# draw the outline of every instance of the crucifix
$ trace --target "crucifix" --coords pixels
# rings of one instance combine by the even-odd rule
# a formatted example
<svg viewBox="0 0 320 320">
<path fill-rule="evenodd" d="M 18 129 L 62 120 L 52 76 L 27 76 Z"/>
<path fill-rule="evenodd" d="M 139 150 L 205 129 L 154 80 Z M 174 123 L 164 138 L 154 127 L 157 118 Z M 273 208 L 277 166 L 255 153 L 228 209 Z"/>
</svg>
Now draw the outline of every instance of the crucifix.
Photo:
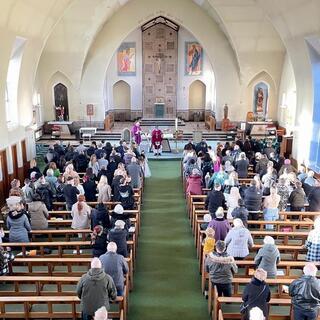
<svg viewBox="0 0 320 320">
<path fill-rule="evenodd" d="M 156 73 L 159 74 L 161 73 L 161 65 L 165 58 L 169 57 L 165 55 L 164 54 L 164 53 L 160 51 L 160 48 L 158 52 L 159 53 L 157 53 L 151 57 L 155 58 L 155 64 L 157 71 Z"/>
</svg>

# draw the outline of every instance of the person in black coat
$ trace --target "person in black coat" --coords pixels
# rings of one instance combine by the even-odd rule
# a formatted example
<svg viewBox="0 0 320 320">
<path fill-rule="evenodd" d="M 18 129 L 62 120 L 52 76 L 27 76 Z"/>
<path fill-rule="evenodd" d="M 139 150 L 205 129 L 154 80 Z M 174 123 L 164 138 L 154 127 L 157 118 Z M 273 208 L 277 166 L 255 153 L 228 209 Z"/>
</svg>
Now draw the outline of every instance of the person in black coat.
<svg viewBox="0 0 320 320">
<path fill-rule="evenodd" d="M 125 222 L 121 220 L 117 220 L 115 223 L 115 227 L 109 231 L 108 238 L 109 242 L 115 242 L 117 245 L 117 253 L 123 255 L 124 257 L 128 257 L 128 249 L 127 244 L 128 234 L 127 230 L 124 229 L 125 225 Z"/>
<path fill-rule="evenodd" d="M 246 285 L 242 295 L 243 305 L 247 307 L 242 314 L 243 314 L 243 320 L 250 320 L 249 316 L 250 310 L 256 307 L 260 308 L 263 311 L 264 317 L 268 318 L 268 302 L 270 301 L 271 295 L 270 290 L 268 285 L 265 281 L 267 277 L 267 272 L 259 267 L 255 272 L 253 278 L 250 283 Z"/>
<path fill-rule="evenodd" d="M 91 229 L 93 230 L 95 226 L 100 225 L 105 229 L 110 229 L 111 226 L 109 214 L 107 207 L 102 203 L 99 203 L 91 212 Z"/>
<path fill-rule="evenodd" d="M 49 184 L 47 183 L 46 182 L 43 176 L 41 176 L 40 179 L 40 183 L 36 189 L 36 193 L 39 194 L 41 200 L 46 206 L 49 212 L 50 211 L 52 210 L 53 194 L 52 190 Z"/>
<path fill-rule="evenodd" d="M 214 220 L 216 217 L 215 213 L 219 207 L 224 207 L 222 208 L 226 209 L 226 203 L 224 195 L 222 191 L 221 190 L 221 186 L 219 183 L 215 183 L 214 186 L 214 190 L 210 191 L 207 196 L 205 203 L 205 209 L 208 210 Z"/>
<path fill-rule="evenodd" d="M 248 210 L 246 208 L 242 199 L 239 199 L 238 202 L 238 207 L 234 208 L 231 214 L 233 218 L 234 219 L 238 218 L 243 221 L 244 226 L 248 227 L 247 226 L 248 217 L 249 213 Z"/>
<path fill-rule="evenodd" d="M 88 161 L 87 157 L 84 152 L 85 151 L 80 151 L 80 152 L 75 154 L 74 160 L 75 168 L 77 172 L 86 172 L 86 171 L 88 165 Z"/>
<path fill-rule="evenodd" d="M 120 199 L 118 200 L 122 203 L 121 204 L 125 210 L 133 210 L 134 208 L 135 203 L 134 200 L 134 193 L 133 189 L 129 183 L 131 182 L 131 178 L 128 177 L 127 179 L 123 178 L 120 180 L 119 191 Z"/>
<path fill-rule="evenodd" d="M 106 229 L 105 229 L 100 225 L 96 225 L 93 230 L 93 234 L 92 232 L 91 237 L 92 253 L 93 257 L 99 257 L 103 254 L 107 252 L 107 238 L 108 234 Z"/>
<path fill-rule="evenodd" d="M 252 220 L 257 220 L 257 213 L 250 213 L 250 211 L 259 211 L 261 210 L 262 198 L 262 192 L 257 189 L 255 180 L 251 180 L 250 187 L 246 189 L 244 195 L 244 199 L 245 205 L 249 212 L 249 218 Z"/>
<path fill-rule="evenodd" d="M 113 197 L 113 201 L 118 202 L 120 201 L 120 192 L 119 194 L 120 181 L 125 178 L 121 175 L 117 175 L 119 176 L 115 176 L 113 179 L 111 186 Z"/>
<path fill-rule="evenodd" d="M 96 197 L 97 191 L 96 186 L 97 188 L 95 181 L 93 177 L 92 177 L 88 179 L 83 183 L 83 187 L 85 192 L 85 197 L 87 202 L 92 202 L 96 201 Z"/>
<path fill-rule="evenodd" d="M 309 207 L 308 209 L 310 212 L 317 211 L 319 212 L 320 210 L 320 186 L 315 186 L 317 187 L 312 187 L 311 191 L 310 192 L 308 197 Z"/>
<path fill-rule="evenodd" d="M 235 166 L 239 178 L 247 178 L 248 176 L 249 161 L 246 159 L 246 155 L 243 151 L 241 154 L 240 152 L 240 160 L 236 161 Z"/>
<path fill-rule="evenodd" d="M 77 196 L 80 192 L 79 191 L 74 185 L 74 181 L 73 177 L 69 176 L 67 179 L 67 183 L 66 184 L 63 188 L 63 194 L 66 201 L 66 206 L 67 210 L 71 211 L 73 204 L 77 202 Z"/>
<path fill-rule="evenodd" d="M 117 220 L 121 220 L 125 222 L 125 229 L 128 231 L 131 225 L 131 224 L 129 215 L 128 215 L 124 213 L 124 209 L 121 204 L 118 204 L 114 207 L 113 212 L 111 215 L 111 227 L 113 228 L 115 227 L 115 223 Z"/>
</svg>

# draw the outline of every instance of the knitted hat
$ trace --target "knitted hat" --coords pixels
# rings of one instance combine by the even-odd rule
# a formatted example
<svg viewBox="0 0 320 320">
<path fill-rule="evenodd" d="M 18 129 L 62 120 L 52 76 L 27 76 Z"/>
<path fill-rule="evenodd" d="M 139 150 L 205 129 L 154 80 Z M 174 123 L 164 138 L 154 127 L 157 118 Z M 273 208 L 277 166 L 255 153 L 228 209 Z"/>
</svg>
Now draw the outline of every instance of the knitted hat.
<svg viewBox="0 0 320 320">
<path fill-rule="evenodd" d="M 212 219 L 211 215 L 209 214 L 205 214 L 203 218 L 205 223 L 209 223 Z"/>
<path fill-rule="evenodd" d="M 216 211 L 215 215 L 216 215 L 217 218 L 224 218 L 224 211 L 222 207 L 219 207 Z"/>
<path fill-rule="evenodd" d="M 117 214 L 123 214 L 124 210 L 122 205 L 121 204 L 117 204 L 114 208 L 114 210 L 113 211 Z"/>
</svg>

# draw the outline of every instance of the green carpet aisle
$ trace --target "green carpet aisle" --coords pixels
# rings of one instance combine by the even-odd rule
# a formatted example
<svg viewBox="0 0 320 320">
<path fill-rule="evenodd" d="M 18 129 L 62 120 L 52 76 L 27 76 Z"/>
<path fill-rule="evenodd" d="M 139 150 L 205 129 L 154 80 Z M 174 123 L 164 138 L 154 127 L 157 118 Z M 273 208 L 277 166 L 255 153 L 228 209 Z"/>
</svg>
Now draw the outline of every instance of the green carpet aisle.
<svg viewBox="0 0 320 320">
<path fill-rule="evenodd" d="M 149 161 L 152 177 L 146 180 L 146 186 L 144 196 L 144 202 L 142 210 L 142 228 L 139 243 L 136 269 L 134 276 L 134 289 L 130 296 L 130 308 L 128 318 L 132 320 L 154 320 L 177 319 L 189 320 L 208 319 L 206 300 L 201 296 L 200 280 L 194 246 L 187 217 L 180 175 L 180 161 Z"/>
</svg>

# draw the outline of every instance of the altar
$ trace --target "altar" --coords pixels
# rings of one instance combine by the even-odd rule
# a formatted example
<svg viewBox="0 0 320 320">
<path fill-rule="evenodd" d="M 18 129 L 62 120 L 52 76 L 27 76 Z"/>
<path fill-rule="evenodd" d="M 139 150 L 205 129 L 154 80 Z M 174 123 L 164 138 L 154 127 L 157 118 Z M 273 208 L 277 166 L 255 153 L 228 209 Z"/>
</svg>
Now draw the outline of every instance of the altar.
<svg viewBox="0 0 320 320">
<path fill-rule="evenodd" d="M 63 138 L 68 138 L 72 135 L 71 134 L 69 127 L 72 123 L 71 121 L 49 121 L 48 124 L 53 126 L 53 128 L 57 128 L 58 126 L 60 133 L 60 137 Z"/>
<path fill-rule="evenodd" d="M 250 122 L 247 122 L 247 126 L 246 130 L 251 136 L 255 136 L 259 137 L 264 136 L 268 136 L 271 130 L 272 131 L 276 131 L 276 127 L 273 121 L 254 121 Z"/>
</svg>

